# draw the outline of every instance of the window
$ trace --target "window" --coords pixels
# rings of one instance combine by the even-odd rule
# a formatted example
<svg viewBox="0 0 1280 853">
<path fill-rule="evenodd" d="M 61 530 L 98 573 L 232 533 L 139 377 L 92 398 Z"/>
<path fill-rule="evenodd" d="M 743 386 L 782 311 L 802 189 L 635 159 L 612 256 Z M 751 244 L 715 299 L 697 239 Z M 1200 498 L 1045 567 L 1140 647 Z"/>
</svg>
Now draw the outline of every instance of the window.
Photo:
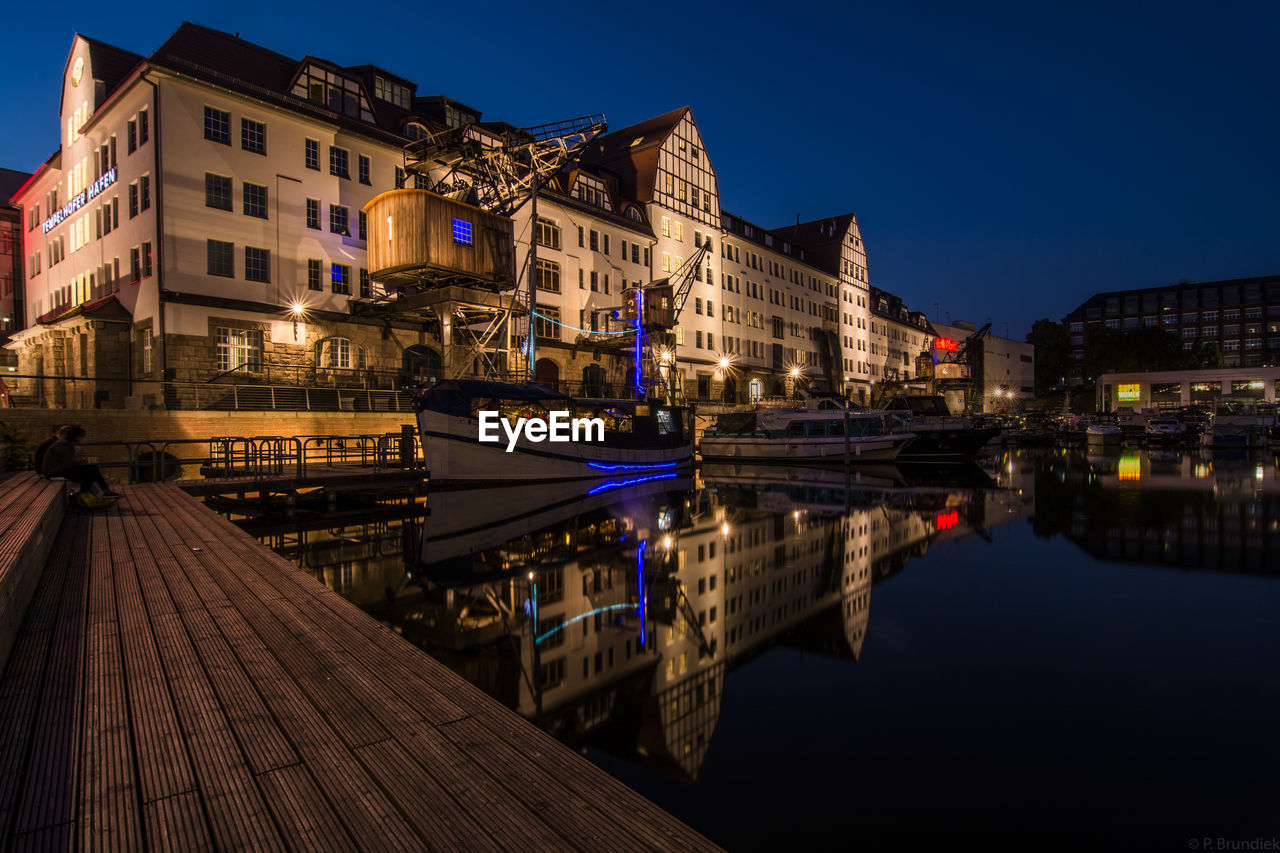
<svg viewBox="0 0 1280 853">
<path fill-rule="evenodd" d="M 320 170 L 319 157 L 319 144 L 318 140 L 308 138 L 305 141 L 305 165 L 307 169 Z"/>
<path fill-rule="evenodd" d="M 452 234 L 454 242 L 460 245 L 469 246 L 473 245 L 472 225 L 470 222 L 456 218 L 452 219 Z"/>
<path fill-rule="evenodd" d="M 367 212 L 361 209 L 358 213 L 358 238 L 361 240 L 367 240 Z"/>
<path fill-rule="evenodd" d="M 349 266 L 337 264 L 331 264 L 331 289 L 333 293 L 344 294 L 350 294 L 351 275 Z"/>
<path fill-rule="evenodd" d="M 358 160 L 358 179 L 361 184 L 371 185 L 371 167 L 370 158 L 365 155 L 359 155 Z"/>
<path fill-rule="evenodd" d="M 137 284 L 141 278 L 141 269 L 140 252 L 139 248 L 135 247 L 130 249 L 130 283 Z"/>
<path fill-rule="evenodd" d="M 584 229 L 582 226 L 578 226 L 577 230 L 578 232 L 578 244 L 579 248 L 584 248 Z"/>
<path fill-rule="evenodd" d="M 407 173 L 401 166 L 395 166 L 394 188 L 401 189 L 405 188 Z"/>
<path fill-rule="evenodd" d="M 243 185 L 243 211 L 245 215 L 267 219 L 267 187 L 246 182 Z"/>
<path fill-rule="evenodd" d="M 232 207 L 232 178 L 206 173 L 205 177 L 206 207 L 230 211 Z M 104 218 L 104 231 L 110 231 L 110 214 Z"/>
<path fill-rule="evenodd" d="M 133 153 L 137 147 L 137 126 L 135 118 L 127 121 L 127 153 Z"/>
<path fill-rule="evenodd" d="M 537 305 L 535 317 L 535 337 L 555 340 L 559 340 L 559 334 L 560 312 L 559 308 L 541 305 Z"/>
<path fill-rule="evenodd" d="M 561 292 L 561 269 L 559 263 L 539 258 L 537 262 L 537 272 L 536 289 L 556 293 Z"/>
<path fill-rule="evenodd" d="M 537 225 L 537 232 L 536 237 L 538 245 L 557 250 L 561 248 L 561 238 L 560 229 L 558 225 L 555 221 L 538 216 Z"/>
<path fill-rule="evenodd" d="M 591 251 L 599 251 L 599 232 L 592 230 L 589 233 L 589 246 Z"/>
<path fill-rule="evenodd" d="M 153 273 L 152 247 L 150 242 L 144 242 L 141 246 L 140 252 L 141 258 L 141 272 L 142 278 L 150 277 Z"/>
<path fill-rule="evenodd" d="M 662 219 L 661 227 L 662 231 L 662 236 L 667 237 L 671 236 L 670 222 L 669 218 L 664 216 Z"/>
<path fill-rule="evenodd" d="M 407 110 L 410 105 L 409 88 L 379 76 L 375 76 L 374 94 L 376 98 L 386 101 Z"/>
<path fill-rule="evenodd" d="M 227 145 L 231 145 L 230 134 L 230 113 L 207 106 L 204 109 L 204 136 L 208 140 Z"/>
<path fill-rule="evenodd" d="M 308 290 L 315 291 L 322 291 L 321 276 L 321 261 L 318 259 L 308 259 L 308 274 L 307 278 Z"/>
<path fill-rule="evenodd" d="M 329 152 L 330 156 L 330 174 L 336 176 L 349 179 L 349 152 L 345 149 L 333 146 L 330 146 Z"/>
<path fill-rule="evenodd" d="M 264 283 L 270 283 L 270 257 L 268 249 L 249 247 L 245 247 L 245 259 L 244 276 L 246 280 Z"/>
<path fill-rule="evenodd" d="M 149 140 L 149 128 L 148 111 L 145 109 L 141 109 L 138 114 L 139 145 L 146 144 Z"/>
<path fill-rule="evenodd" d="M 234 277 L 234 244 L 211 239 L 207 241 L 207 271 L 209 275 L 228 277 Z"/>
<path fill-rule="evenodd" d="M 371 298 L 372 294 L 370 277 L 367 268 L 359 268 L 359 296 L 362 298 Z"/>
<path fill-rule="evenodd" d="M 330 215 L 330 232 L 339 234 L 349 235 L 349 211 L 345 206 L 337 205 L 330 205 L 329 211 Z"/>
<path fill-rule="evenodd" d="M 351 365 L 351 343 L 348 339 L 340 338 L 330 338 L 316 343 L 316 363 L 317 367 L 333 369 L 349 369 Z"/>
<path fill-rule="evenodd" d="M 610 253 L 610 235 L 606 233 L 603 236 L 603 253 L 607 255 Z"/>
<path fill-rule="evenodd" d="M 313 229 L 320 229 L 320 203 L 318 199 L 312 199 L 308 198 L 306 201 L 306 227 Z"/>
<path fill-rule="evenodd" d="M 139 204 L 138 185 L 136 182 L 130 184 L 128 188 L 128 194 L 129 214 L 130 218 L 136 217 L 139 212 Z"/>
<path fill-rule="evenodd" d="M 242 149 L 253 153 L 266 154 L 266 128 L 264 123 L 242 117 L 242 126 L 241 141 Z"/>
<path fill-rule="evenodd" d="M 223 372 L 242 367 L 250 371 L 259 371 L 261 367 L 263 347 L 263 335 L 261 330 L 239 329 L 221 327 L 217 329 L 217 343 L 218 369 Z"/>
<path fill-rule="evenodd" d="M 150 205 L 150 193 L 149 189 L 150 183 L 149 175 L 144 175 L 139 178 L 138 184 L 139 190 L 140 211 L 145 211 L 149 209 Z"/>
</svg>

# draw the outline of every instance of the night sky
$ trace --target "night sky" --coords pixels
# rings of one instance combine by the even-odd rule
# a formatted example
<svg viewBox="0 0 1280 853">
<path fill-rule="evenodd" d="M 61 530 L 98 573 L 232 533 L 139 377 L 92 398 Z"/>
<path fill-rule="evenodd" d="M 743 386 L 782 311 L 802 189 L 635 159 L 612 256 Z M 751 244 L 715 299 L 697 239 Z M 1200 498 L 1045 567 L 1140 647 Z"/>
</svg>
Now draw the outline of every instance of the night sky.
<svg viewBox="0 0 1280 853">
<path fill-rule="evenodd" d="M 263 16 L 267 4 L 227 0 L 216 4 L 163 3 L 14 5 L 4 13 L 0 166 L 33 171 L 58 144 L 58 87 L 74 31 L 147 54 L 185 19 L 231 32 L 295 58 L 312 54 L 346 65 L 374 63 L 417 82 L 421 94 L 443 93 L 481 109 L 486 117 L 524 125 L 602 111 L 615 129 L 685 104 L 691 105 L 719 177 L 724 208 L 768 228 L 854 209 L 867 244 L 872 284 L 891 290 L 934 319 L 993 320 L 995 332 L 1021 338 L 1036 317 L 1061 316 L 1095 291 L 1280 273 L 1280 3 L 795 3 L 685 4 L 309 3 Z"/>
</svg>

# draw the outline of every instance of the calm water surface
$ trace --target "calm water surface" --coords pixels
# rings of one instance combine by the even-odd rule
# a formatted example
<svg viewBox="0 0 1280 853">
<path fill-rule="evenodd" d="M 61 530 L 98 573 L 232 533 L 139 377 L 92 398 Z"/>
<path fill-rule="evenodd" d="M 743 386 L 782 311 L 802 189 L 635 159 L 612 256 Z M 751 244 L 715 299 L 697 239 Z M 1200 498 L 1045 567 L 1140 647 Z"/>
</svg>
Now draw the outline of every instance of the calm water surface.
<svg viewBox="0 0 1280 853">
<path fill-rule="evenodd" d="M 1132 452 L 1106 459 L 1074 451 L 1002 454 L 971 467 L 863 467 L 853 473 L 707 465 L 694 477 L 437 492 L 410 506 L 258 531 L 262 539 L 493 695 L 714 840 L 734 850 L 811 846 L 904 848 L 959 835 L 1018 848 L 1192 849 L 1192 842 L 1280 837 L 1280 482 L 1276 457 Z"/>
</svg>

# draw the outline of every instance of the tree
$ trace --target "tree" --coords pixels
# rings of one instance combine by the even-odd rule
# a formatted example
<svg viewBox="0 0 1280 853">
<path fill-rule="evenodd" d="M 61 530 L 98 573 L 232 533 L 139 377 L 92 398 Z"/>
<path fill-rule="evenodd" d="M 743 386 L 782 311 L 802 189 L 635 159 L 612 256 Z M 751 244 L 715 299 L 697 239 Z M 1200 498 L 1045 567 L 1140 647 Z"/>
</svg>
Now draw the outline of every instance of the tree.
<svg viewBox="0 0 1280 853">
<path fill-rule="evenodd" d="M 1069 339 L 1064 325 L 1053 321 L 1047 317 L 1034 322 L 1031 331 L 1026 337 L 1026 341 L 1034 347 L 1035 387 L 1037 396 L 1044 396 L 1057 387 L 1067 376 L 1070 366 L 1070 354 Z"/>
</svg>

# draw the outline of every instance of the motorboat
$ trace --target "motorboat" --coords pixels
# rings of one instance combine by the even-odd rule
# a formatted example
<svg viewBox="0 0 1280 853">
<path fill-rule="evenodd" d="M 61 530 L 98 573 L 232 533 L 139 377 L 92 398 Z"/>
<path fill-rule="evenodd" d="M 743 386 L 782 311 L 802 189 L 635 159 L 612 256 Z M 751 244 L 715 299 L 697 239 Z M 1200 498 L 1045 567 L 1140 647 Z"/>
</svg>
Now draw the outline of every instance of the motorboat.
<svg viewBox="0 0 1280 853">
<path fill-rule="evenodd" d="M 978 425 L 972 418 L 952 416 L 943 398 L 937 395 L 906 395 L 891 399 L 883 409 L 900 420 L 903 430 L 914 433 L 917 438 L 905 448 L 898 460 L 904 462 L 922 460 L 932 461 L 974 459 L 991 440 L 1001 433 L 1000 426 Z"/>
<path fill-rule="evenodd" d="M 897 458 L 917 435 L 901 430 L 899 420 L 886 412 L 839 410 L 812 411 L 801 408 L 760 408 L 755 411 L 719 414 L 714 427 L 704 432 L 699 445 L 703 460 L 727 460 L 765 462 L 794 462 L 798 461 L 840 463 L 888 462 Z"/>
<path fill-rule="evenodd" d="M 1157 417 L 1147 421 L 1146 434 L 1149 443 L 1178 443 L 1184 440 L 1186 433 L 1186 427 L 1181 421 L 1173 417 Z"/>
<path fill-rule="evenodd" d="M 1099 415 L 1094 417 L 1085 430 L 1086 443 L 1091 447 L 1117 447 L 1121 445 L 1123 438 L 1123 431 L 1115 416 Z"/>
<path fill-rule="evenodd" d="M 575 398 L 543 385 L 471 380 L 445 380 L 414 393 L 414 405 L 430 479 L 433 484 L 490 484 L 596 478 L 607 476 L 648 476 L 669 473 L 692 463 L 692 418 L 688 408 L 636 400 Z M 569 424 L 561 440 L 548 433 L 558 425 Z M 584 422 L 581 432 L 574 423 Z"/>
</svg>

